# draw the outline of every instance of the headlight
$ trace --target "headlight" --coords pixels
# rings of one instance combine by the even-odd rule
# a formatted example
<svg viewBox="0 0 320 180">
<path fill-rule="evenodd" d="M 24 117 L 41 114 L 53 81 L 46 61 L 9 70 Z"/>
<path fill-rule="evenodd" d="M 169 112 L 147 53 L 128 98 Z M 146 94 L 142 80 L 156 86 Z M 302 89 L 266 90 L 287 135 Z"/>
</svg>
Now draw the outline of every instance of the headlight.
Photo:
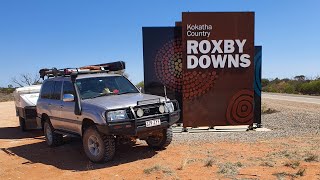
<svg viewBox="0 0 320 180">
<path fill-rule="evenodd" d="M 126 111 L 127 110 L 118 110 L 114 111 L 111 111 L 107 113 L 107 120 L 110 121 L 119 120 L 128 119 L 128 117 Z"/>
<path fill-rule="evenodd" d="M 174 106 L 172 102 L 166 102 L 165 105 L 165 111 L 166 113 L 171 112 L 169 113 L 174 112 Z"/>
</svg>

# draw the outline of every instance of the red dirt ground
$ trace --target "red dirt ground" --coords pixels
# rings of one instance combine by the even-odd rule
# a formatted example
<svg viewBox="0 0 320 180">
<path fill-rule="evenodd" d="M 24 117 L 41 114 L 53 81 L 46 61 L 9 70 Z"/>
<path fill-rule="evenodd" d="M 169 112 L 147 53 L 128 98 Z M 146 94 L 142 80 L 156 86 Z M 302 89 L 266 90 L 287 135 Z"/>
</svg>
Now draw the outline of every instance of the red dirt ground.
<svg viewBox="0 0 320 180">
<path fill-rule="evenodd" d="M 320 179 L 320 161 L 305 162 L 305 158 L 319 158 L 320 152 L 320 135 L 316 137 L 307 136 L 273 140 L 269 140 L 251 143 L 230 142 L 226 141 L 222 142 L 207 143 L 200 146 L 192 143 L 184 144 L 175 142 L 169 146 L 166 150 L 160 151 L 155 151 L 151 149 L 142 141 L 138 141 L 136 146 L 132 147 L 124 146 L 118 147 L 115 159 L 111 162 L 103 164 L 95 164 L 88 161 L 82 149 L 82 145 L 80 139 L 67 139 L 65 144 L 61 146 L 53 148 L 49 148 L 46 144 L 42 135 L 41 131 L 20 132 L 18 125 L 18 120 L 15 116 L 14 106 L 13 102 L 4 102 L 0 104 L 0 112 L 1 116 L 0 123 L 0 179 L 25 179 L 29 178 L 34 179 L 275 179 L 279 178 L 290 179 L 296 178 L 301 179 Z M 286 167 L 290 162 L 298 166 Z M 299 170 L 301 175 L 296 175 Z"/>
</svg>

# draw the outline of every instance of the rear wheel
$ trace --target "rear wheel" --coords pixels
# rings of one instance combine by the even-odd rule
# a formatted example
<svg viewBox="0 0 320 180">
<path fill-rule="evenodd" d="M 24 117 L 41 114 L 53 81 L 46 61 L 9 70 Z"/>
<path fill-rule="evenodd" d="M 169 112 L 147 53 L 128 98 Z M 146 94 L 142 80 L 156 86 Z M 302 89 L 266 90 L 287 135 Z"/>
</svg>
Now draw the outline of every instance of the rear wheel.
<svg viewBox="0 0 320 180">
<path fill-rule="evenodd" d="M 168 129 L 164 129 L 160 132 L 154 135 L 150 136 L 146 139 L 147 144 L 151 147 L 157 149 L 162 149 L 166 147 L 171 143 L 173 134 L 172 129 L 170 126 Z"/>
<path fill-rule="evenodd" d="M 25 119 L 21 117 L 19 117 L 20 130 L 24 132 L 25 130 L 26 132 L 26 128 Z"/>
<path fill-rule="evenodd" d="M 61 134 L 56 133 L 55 134 L 54 129 L 51 124 L 50 121 L 46 120 L 44 123 L 44 129 L 43 127 L 45 137 L 46 139 L 47 144 L 51 147 L 57 146 L 62 144 L 63 142 L 63 135 Z"/>
<path fill-rule="evenodd" d="M 83 144 L 84 150 L 88 158 L 93 162 L 106 162 L 112 160 L 115 154 L 115 138 L 112 136 L 99 133 L 95 126 L 91 126 L 85 130 L 83 137 Z"/>
</svg>

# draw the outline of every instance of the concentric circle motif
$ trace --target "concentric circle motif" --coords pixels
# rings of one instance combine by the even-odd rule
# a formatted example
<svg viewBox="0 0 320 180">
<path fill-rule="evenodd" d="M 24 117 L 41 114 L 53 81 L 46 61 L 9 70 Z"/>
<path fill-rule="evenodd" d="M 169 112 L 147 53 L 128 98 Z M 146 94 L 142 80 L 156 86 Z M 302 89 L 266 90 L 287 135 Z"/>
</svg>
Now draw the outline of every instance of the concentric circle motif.
<svg viewBox="0 0 320 180">
<path fill-rule="evenodd" d="M 253 91 L 247 90 L 242 90 L 233 95 L 233 96 L 229 102 L 229 103 L 226 114 L 227 121 L 232 125 L 239 124 L 248 124 L 249 122 L 253 122 L 254 110 L 254 103 L 253 105 L 254 100 L 253 95 Z"/>
<path fill-rule="evenodd" d="M 213 87 L 214 81 L 217 77 L 217 73 L 213 71 L 198 71 L 196 70 L 188 72 L 183 73 L 182 66 L 182 44 L 181 39 L 175 39 L 169 41 L 162 46 L 158 51 L 155 58 L 154 67 L 156 74 L 157 78 L 159 79 L 161 83 L 165 85 L 168 89 L 183 93 L 183 99 L 192 99 L 196 97 L 200 96 L 206 93 L 209 89 Z"/>
<path fill-rule="evenodd" d="M 167 88 L 180 92 L 182 91 L 182 44 L 181 39 L 176 39 L 168 42 L 163 45 L 158 51 L 155 58 L 154 67 L 156 74 L 157 77 Z"/>
</svg>

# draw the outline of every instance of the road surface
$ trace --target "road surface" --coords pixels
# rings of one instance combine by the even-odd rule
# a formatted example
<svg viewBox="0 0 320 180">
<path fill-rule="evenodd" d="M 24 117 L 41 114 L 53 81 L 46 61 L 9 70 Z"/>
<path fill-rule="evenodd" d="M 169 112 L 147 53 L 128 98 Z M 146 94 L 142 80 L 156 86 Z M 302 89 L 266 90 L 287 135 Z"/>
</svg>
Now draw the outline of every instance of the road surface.
<svg viewBox="0 0 320 180">
<path fill-rule="evenodd" d="M 314 96 L 300 95 L 286 94 L 268 93 L 262 93 L 262 98 L 268 99 L 272 99 L 286 101 L 297 102 L 313 104 L 317 104 L 320 105 L 320 96 Z"/>
</svg>

